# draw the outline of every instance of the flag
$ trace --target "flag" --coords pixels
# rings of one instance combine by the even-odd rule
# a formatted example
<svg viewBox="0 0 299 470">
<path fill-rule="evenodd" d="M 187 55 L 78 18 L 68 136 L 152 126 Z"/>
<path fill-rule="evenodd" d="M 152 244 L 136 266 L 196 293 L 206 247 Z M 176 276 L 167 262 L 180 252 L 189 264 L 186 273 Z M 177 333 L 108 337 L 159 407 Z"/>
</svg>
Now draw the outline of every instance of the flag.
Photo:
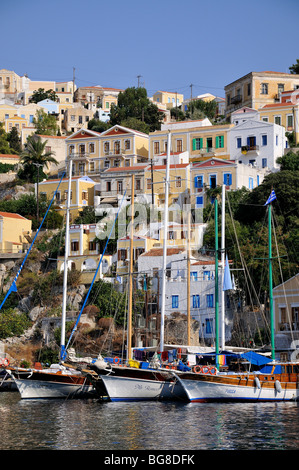
<svg viewBox="0 0 299 470">
<path fill-rule="evenodd" d="M 272 201 L 276 199 L 276 196 L 274 191 L 273 189 L 268 199 L 264 205 L 265 206 L 272 202 Z"/>
<path fill-rule="evenodd" d="M 17 287 L 15 282 L 14 280 L 8 292 L 9 295 L 11 292 L 17 292 Z"/>
<path fill-rule="evenodd" d="M 226 260 L 224 273 L 223 286 L 223 290 L 230 290 L 234 287 L 232 287 L 232 283 L 230 273 L 228 259 L 226 254 Z"/>
</svg>

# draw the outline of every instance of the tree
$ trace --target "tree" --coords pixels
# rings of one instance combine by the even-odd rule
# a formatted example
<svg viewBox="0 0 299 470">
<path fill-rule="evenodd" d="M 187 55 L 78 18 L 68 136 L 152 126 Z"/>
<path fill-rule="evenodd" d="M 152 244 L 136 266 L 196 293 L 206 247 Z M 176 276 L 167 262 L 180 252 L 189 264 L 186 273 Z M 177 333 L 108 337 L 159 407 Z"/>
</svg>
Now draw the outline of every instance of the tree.
<svg viewBox="0 0 299 470">
<path fill-rule="evenodd" d="M 295 64 L 294 64 L 290 67 L 289 68 L 291 74 L 299 74 L 299 59 L 297 59 Z"/>
<path fill-rule="evenodd" d="M 18 131 L 17 131 L 16 127 L 12 127 L 12 128 L 11 132 L 7 134 L 7 139 L 12 152 L 16 153 L 17 154 L 21 153 L 22 149 L 21 142 Z"/>
<path fill-rule="evenodd" d="M 123 92 L 119 93 L 118 98 L 118 105 L 111 105 L 110 119 L 110 123 L 112 126 L 117 124 L 122 125 L 120 124 L 130 118 L 134 118 L 147 124 L 150 132 L 160 129 L 163 118 L 163 113 L 159 111 L 157 106 L 148 99 L 146 89 L 139 87 L 138 88 L 132 87 L 127 89 Z"/>
<path fill-rule="evenodd" d="M 110 125 L 107 123 L 95 118 L 92 118 L 88 123 L 88 129 L 92 130 L 96 132 L 100 132 L 101 133 L 106 130 L 109 129 Z"/>
<path fill-rule="evenodd" d="M 40 89 L 34 91 L 30 99 L 28 100 L 32 103 L 37 103 L 45 99 L 50 99 L 53 101 L 58 101 L 58 97 L 55 92 L 51 89 L 47 90 L 47 91 L 42 88 L 38 88 Z"/>
<path fill-rule="evenodd" d="M 215 100 L 207 101 L 203 101 L 205 100 L 197 99 L 199 100 L 194 100 L 189 103 L 188 108 L 186 112 L 186 116 L 191 119 L 196 119 L 204 117 L 206 117 L 211 120 L 214 120 L 216 115 L 217 109 L 217 104 Z"/>
<path fill-rule="evenodd" d="M 58 125 L 57 127 L 56 117 L 47 113 L 43 110 L 38 110 L 36 116 L 33 120 L 33 122 L 36 128 L 36 134 L 43 135 L 56 135 L 57 133 Z"/>
<path fill-rule="evenodd" d="M 48 168 L 49 163 L 58 164 L 58 162 L 53 156 L 55 152 L 49 151 L 45 151 L 45 147 L 47 143 L 47 141 L 42 142 L 40 137 L 29 136 L 27 140 L 26 149 L 21 155 L 21 161 L 24 166 L 25 175 L 27 171 L 29 176 L 34 171 L 35 173 L 34 167 L 36 167 L 37 179 L 37 222 L 39 219 L 39 206 L 38 189 L 40 178 L 40 173 L 42 173 L 42 178 L 44 177 L 43 170 L 45 166 Z"/>
<path fill-rule="evenodd" d="M 4 127 L 4 123 L 0 122 L 0 154 L 11 154 L 12 152 L 7 138 L 7 134 L 5 131 Z"/>
</svg>

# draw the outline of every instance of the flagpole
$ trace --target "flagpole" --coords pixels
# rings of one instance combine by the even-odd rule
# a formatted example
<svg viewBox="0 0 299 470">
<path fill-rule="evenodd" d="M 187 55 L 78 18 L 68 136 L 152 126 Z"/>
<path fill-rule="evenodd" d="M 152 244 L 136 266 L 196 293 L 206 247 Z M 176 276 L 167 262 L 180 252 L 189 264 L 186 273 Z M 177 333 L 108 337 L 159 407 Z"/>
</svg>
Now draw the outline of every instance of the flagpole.
<svg viewBox="0 0 299 470">
<path fill-rule="evenodd" d="M 222 208 L 221 239 L 221 257 L 222 277 L 222 284 L 224 280 L 225 264 L 225 186 L 223 183 L 222 188 Z M 220 333 L 221 341 L 221 349 L 224 350 L 225 348 L 225 295 L 223 287 L 221 293 L 221 335 Z"/>
</svg>

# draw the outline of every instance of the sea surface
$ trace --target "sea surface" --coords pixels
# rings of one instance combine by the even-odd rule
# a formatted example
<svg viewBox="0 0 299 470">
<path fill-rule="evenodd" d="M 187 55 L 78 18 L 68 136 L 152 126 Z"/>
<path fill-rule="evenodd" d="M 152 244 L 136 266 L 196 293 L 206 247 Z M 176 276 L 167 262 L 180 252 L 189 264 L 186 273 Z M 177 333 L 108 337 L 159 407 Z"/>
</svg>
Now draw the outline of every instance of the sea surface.
<svg viewBox="0 0 299 470">
<path fill-rule="evenodd" d="M 21 400 L 18 392 L 0 392 L 1 437 L 0 450 L 103 450 L 116 452 L 148 450 L 162 451 L 241 450 L 299 450 L 299 404 L 295 402 L 279 403 L 218 403 L 212 404 L 196 403 L 192 404 L 173 402 L 139 402 L 121 403 L 103 402 L 93 399 Z"/>
</svg>

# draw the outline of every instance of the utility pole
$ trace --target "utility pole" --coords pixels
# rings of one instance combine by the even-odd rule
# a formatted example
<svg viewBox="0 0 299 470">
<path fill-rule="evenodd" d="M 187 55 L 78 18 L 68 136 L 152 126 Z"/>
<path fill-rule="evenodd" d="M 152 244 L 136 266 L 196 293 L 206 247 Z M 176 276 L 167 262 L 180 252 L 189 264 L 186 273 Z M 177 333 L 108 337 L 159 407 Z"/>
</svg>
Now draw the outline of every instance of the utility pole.
<svg viewBox="0 0 299 470">
<path fill-rule="evenodd" d="M 37 168 L 37 223 L 38 225 L 39 215 L 39 168 L 44 166 L 42 165 L 44 164 L 33 163 Z"/>
<path fill-rule="evenodd" d="M 138 89 L 140 86 L 140 78 L 143 76 L 139 75 L 137 76 L 138 82 Z"/>
<path fill-rule="evenodd" d="M 191 109 L 191 118 L 193 114 L 193 110 L 192 97 L 192 90 L 193 84 L 190 85 L 191 91 L 190 101 Z"/>
</svg>

